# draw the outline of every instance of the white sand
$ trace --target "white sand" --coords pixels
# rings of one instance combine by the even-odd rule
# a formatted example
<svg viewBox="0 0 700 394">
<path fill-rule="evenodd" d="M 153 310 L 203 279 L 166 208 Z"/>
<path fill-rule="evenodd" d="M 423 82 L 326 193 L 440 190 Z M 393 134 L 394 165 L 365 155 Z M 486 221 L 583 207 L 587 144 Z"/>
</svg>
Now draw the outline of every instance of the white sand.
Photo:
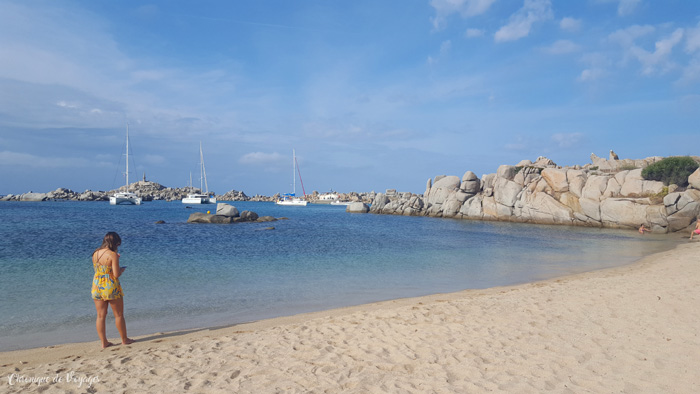
<svg viewBox="0 0 700 394">
<path fill-rule="evenodd" d="M 397 392 L 474 393 L 487 392 L 526 393 L 550 391 L 560 393 L 699 393 L 700 385 L 700 242 L 691 242 L 672 251 L 655 254 L 634 265 L 523 285 L 392 301 L 191 333 L 157 334 L 140 338 L 138 343 L 101 350 L 97 342 L 0 353 L 0 392 L 173 392 L 235 392 L 258 393 L 287 392 Z M 92 386 L 65 381 L 68 373 L 75 378 L 93 378 Z M 15 380 L 48 377 L 49 383 L 29 383 Z M 115 333 L 114 326 L 108 326 L 108 333 Z M 57 376 L 63 381 L 51 382 Z"/>
</svg>

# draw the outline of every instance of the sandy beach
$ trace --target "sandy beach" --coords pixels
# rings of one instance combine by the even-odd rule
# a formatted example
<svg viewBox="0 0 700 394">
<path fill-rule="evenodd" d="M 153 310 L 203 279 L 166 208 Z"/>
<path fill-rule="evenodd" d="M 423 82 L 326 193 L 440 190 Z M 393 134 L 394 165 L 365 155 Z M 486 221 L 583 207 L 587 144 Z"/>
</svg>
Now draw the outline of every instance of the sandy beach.
<svg viewBox="0 0 700 394">
<path fill-rule="evenodd" d="M 234 392 L 257 393 L 290 392 L 367 392 L 463 393 L 494 392 L 693 393 L 700 392 L 700 242 L 690 242 L 670 251 L 654 254 L 633 265 L 522 285 L 411 298 L 268 320 L 222 328 L 155 334 L 137 338 L 137 344 L 100 349 L 96 338 L 93 342 L 0 353 L 0 392 Z M 115 337 L 114 320 L 108 322 L 108 335 Z"/>
</svg>

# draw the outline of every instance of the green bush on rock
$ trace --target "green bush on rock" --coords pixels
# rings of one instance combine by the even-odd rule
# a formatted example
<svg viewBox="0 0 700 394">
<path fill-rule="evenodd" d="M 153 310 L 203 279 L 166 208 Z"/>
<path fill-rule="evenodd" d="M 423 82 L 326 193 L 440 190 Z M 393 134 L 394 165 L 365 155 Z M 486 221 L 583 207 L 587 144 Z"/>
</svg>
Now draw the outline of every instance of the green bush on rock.
<svg viewBox="0 0 700 394">
<path fill-rule="evenodd" d="M 642 170 L 642 177 L 646 180 L 660 181 L 667 185 L 675 184 L 681 186 L 688 186 L 688 178 L 700 165 L 690 157 L 685 156 L 683 157 L 668 157 L 650 165 Z"/>
</svg>

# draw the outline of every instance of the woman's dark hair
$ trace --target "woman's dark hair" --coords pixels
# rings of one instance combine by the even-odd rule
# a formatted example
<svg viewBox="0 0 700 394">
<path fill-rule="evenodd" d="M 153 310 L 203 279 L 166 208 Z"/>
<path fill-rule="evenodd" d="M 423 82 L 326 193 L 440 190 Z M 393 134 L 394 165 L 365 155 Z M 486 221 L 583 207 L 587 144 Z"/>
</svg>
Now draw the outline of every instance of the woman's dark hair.
<svg viewBox="0 0 700 394">
<path fill-rule="evenodd" d="M 100 247 L 96 249 L 96 251 L 100 249 L 106 248 L 116 253 L 118 246 L 122 245 L 121 244 L 121 239 L 119 235 L 115 232 L 108 232 L 104 237 L 102 243 Z"/>
</svg>

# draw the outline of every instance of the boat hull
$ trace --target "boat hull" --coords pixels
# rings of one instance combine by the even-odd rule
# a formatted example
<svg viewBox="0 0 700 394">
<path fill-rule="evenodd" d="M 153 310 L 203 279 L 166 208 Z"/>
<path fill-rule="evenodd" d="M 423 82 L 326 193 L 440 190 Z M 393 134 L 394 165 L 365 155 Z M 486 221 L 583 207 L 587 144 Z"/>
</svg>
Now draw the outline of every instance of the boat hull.
<svg viewBox="0 0 700 394">
<path fill-rule="evenodd" d="M 111 196 L 109 200 L 111 205 L 141 205 L 142 199 L 133 193 L 116 193 L 115 195 Z"/>
<path fill-rule="evenodd" d="M 299 199 L 286 199 L 284 200 L 280 200 L 276 201 L 277 206 L 278 205 L 291 206 L 305 206 L 309 203 L 307 201 Z"/>
<path fill-rule="evenodd" d="M 194 194 L 196 195 L 189 195 L 186 197 L 182 199 L 182 203 L 187 204 L 215 204 L 216 202 L 216 198 L 212 196 L 204 195 L 198 195 Z"/>
</svg>

